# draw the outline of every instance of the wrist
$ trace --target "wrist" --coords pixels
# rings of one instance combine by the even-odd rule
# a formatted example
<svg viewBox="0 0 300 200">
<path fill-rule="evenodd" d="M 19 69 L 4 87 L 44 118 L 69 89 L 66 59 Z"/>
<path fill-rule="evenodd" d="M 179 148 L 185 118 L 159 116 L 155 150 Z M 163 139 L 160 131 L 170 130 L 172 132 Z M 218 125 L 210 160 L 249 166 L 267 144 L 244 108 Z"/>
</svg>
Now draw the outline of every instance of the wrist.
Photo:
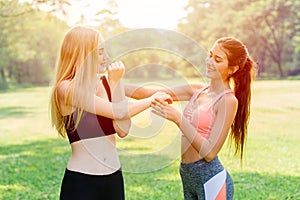
<svg viewBox="0 0 300 200">
<path fill-rule="evenodd" d="M 182 120 L 181 114 L 177 115 L 177 116 L 174 121 L 174 122 L 179 128 L 181 126 Z"/>
</svg>

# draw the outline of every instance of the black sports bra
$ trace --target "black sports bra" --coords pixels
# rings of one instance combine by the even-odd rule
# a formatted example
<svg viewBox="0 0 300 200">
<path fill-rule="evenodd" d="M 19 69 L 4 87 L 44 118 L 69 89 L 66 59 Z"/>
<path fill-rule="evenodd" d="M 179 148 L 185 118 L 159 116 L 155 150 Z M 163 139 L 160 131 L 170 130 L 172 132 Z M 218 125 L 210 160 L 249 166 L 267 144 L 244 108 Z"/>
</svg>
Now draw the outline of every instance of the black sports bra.
<svg viewBox="0 0 300 200">
<path fill-rule="evenodd" d="M 77 112 L 78 111 L 74 111 L 72 114 L 67 116 L 65 126 L 69 141 L 71 143 L 84 139 L 99 137 L 110 135 L 116 133 L 115 128 L 114 130 L 112 119 L 84 111 L 80 120 L 77 128 L 75 129 L 74 130 Z M 104 75 L 101 79 L 107 93 L 109 100 L 110 102 L 111 100 L 111 94 L 109 86 L 106 78 Z M 68 127 L 68 122 L 70 119 L 70 123 Z"/>
</svg>

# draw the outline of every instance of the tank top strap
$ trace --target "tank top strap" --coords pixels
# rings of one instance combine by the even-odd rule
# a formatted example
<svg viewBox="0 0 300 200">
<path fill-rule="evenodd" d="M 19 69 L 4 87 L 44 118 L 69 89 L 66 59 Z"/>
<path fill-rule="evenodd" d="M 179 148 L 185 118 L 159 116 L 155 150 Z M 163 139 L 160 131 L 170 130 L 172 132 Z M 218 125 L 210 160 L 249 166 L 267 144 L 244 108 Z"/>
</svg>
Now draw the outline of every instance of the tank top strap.
<svg viewBox="0 0 300 200">
<path fill-rule="evenodd" d="M 105 75 L 104 74 L 101 78 L 103 84 L 107 93 L 109 100 L 110 102 L 111 100 L 111 93 L 109 85 Z"/>
<path fill-rule="evenodd" d="M 225 90 L 218 95 L 217 96 L 212 102 L 211 105 L 213 105 L 226 94 L 230 93 L 234 93 L 233 92 L 231 89 L 226 89 L 228 90 Z"/>
</svg>

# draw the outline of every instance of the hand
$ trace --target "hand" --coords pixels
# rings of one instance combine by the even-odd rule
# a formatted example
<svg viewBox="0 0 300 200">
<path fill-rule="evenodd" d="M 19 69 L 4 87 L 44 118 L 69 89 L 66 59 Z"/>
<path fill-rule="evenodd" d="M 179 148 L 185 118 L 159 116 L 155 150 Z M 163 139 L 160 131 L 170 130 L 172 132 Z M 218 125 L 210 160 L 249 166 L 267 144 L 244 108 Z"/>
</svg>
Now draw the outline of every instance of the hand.
<svg viewBox="0 0 300 200">
<path fill-rule="evenodd" d="M 164 92 L 156 92 L 156 93 L 152 95 L 152 102 L 156 101 L 157 100 L 161 100 L 161 102 L 167 102 L 168 104 L 172 104 L 173 102 L 173 101 L 172 97 L 168 94 Z"/>
<path fill-rule="evenodd" d="M 167 103 L 167 102 L 157 98 L 155 98 L 152 102 L 151 104 L 152 110 L 153 113 L 165 118 L 169 120 L 174 122 L 175 123 L 179 126 L 181 121 L 181 113 L 177 110 L 171 105 Z"/>
<path fill-rule="evenodd" d="M 125 67 L 122 61 L 118 61 L 113 63 L 108 66 L 108 81 L 111 83 L 118 83 L 121 79 L 123 76 L 125 72 Z"/>
</svg>

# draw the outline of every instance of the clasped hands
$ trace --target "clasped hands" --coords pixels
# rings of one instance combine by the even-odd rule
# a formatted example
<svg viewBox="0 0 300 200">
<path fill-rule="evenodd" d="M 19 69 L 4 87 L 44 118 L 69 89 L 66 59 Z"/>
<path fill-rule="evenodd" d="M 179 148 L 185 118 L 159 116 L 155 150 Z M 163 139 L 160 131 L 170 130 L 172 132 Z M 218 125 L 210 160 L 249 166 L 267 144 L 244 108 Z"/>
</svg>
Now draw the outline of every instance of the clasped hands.
<svg viewBox="0 0 300 200">
<path fill-rule="evenodd" d="M 173 102 L 173 100 L 171 96 L 170 95 L 163 92 L 158 92 L 156 94 L 161 95 L 159 96 L 153 96 L 152 102 L 151 103 L 152 111 L 153 113 L 171 121 L 172 121 L 178 125 L 180 125 L 179 124 L 181 120 L 181 113 L 171 105 Z"/>
</svg>

